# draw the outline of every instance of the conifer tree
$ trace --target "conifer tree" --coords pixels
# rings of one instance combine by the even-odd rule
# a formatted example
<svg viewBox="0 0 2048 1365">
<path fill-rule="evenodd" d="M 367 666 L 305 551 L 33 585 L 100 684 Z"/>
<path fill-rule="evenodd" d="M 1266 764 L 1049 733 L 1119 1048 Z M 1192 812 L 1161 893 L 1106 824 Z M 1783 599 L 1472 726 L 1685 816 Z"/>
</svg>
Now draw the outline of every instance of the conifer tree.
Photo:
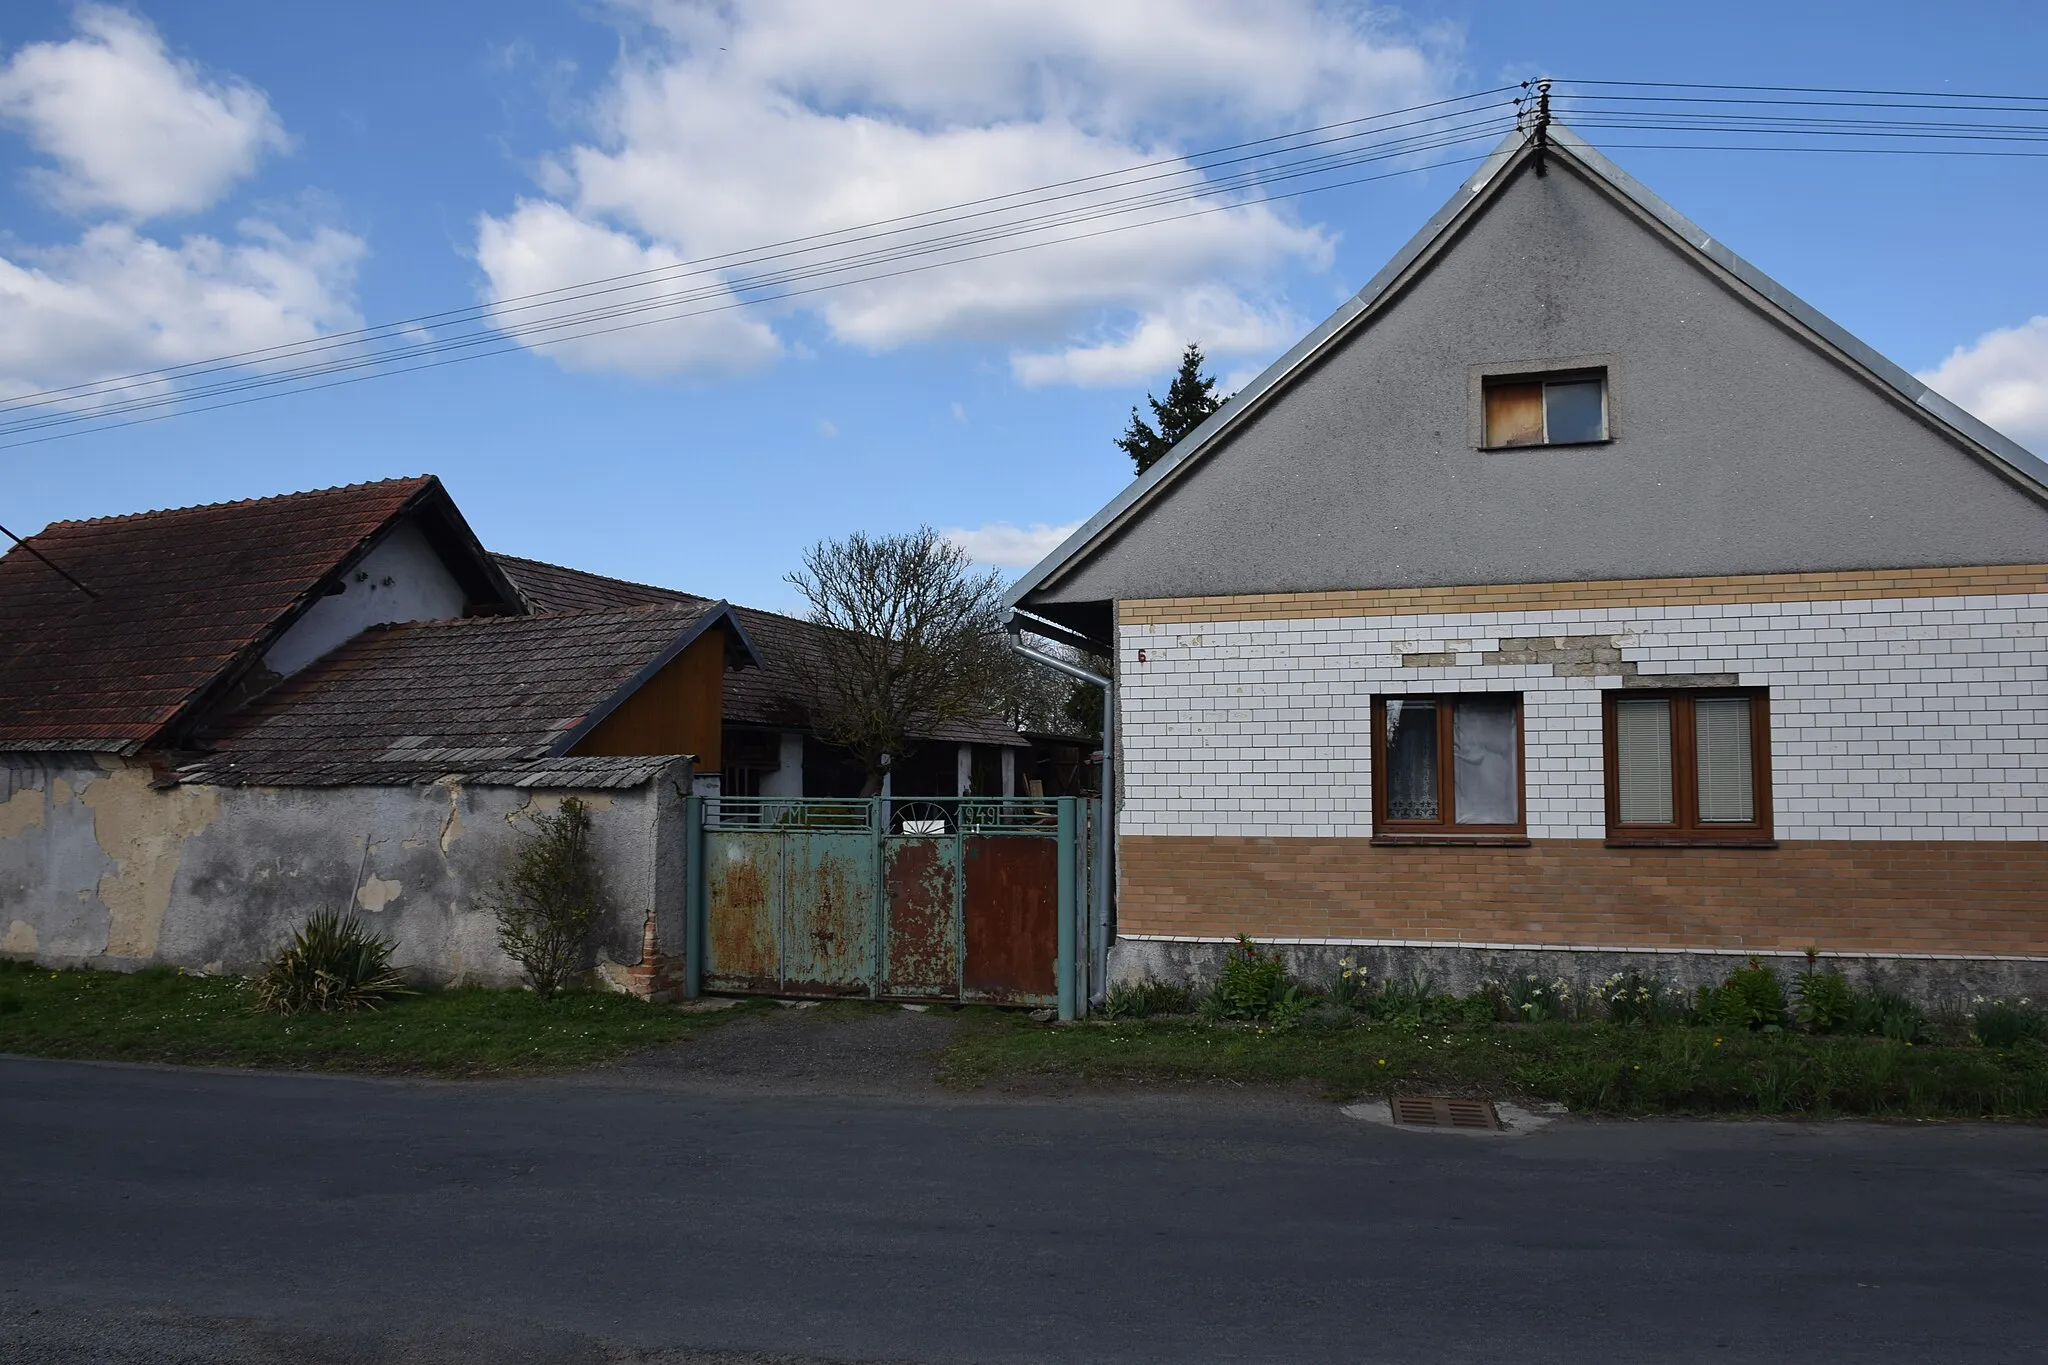
<svg viewBox="0 0 2048 1365">
<path fill-rule="evenodd" d="M 1156 428 L 1141 417 L 1136 407 L 1132 407 L 1129 428 L 1115 443 L 1131 457 L 1141 475 L 1179 441 L 1221 407 L 1224 399 L 1214 395 L 1215 378 L 1201 374 L 1205 359 L 1197 343 L 1188 343 L 1164 403 L 1148 394 L 1146 399 L 1158 424 Z"/>
</svg>

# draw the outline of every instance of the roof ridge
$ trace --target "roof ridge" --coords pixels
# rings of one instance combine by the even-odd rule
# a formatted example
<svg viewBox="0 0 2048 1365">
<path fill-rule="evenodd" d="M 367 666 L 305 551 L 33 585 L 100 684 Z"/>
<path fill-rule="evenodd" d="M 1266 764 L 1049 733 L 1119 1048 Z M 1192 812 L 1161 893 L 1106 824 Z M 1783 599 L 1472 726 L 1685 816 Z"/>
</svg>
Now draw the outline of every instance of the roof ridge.
<svg viewBox="0 0 2048 1365">
<path fill-rule="evenodd" d="M 410 484 L 422 489 L 435 479 L 435 475 L 429 473 L 294 491 L 251 498 L 227 500 L 220 502 L 161 508 L 98 517 L 52 520 L 34 535 L 41 535 L 55 528 L 102 525 L 189 513 L 247 507 L 336 493 L 351 492 Z"/>
<path fill-rule="evenodd" d="M 1090 555 L 1107 534 L 1265 403 L 1266 398 L 1290 385 L 1327 348 L 1347 338 L 1357 324 L 1380 308 L 1409 271 L 1435 248 L 1455 240 L 1453 230 L 1477 201 L 1490 200 L 1509 182 L 1505 172 L 1534 157 L 1537 144 L 1519 126 L 1507 134 L 1437 210 L 1365 284 L 1143 472 L 1135 476 L 1058 545 L 1017 577 L 1003 595 L 1003 607 L 1015 611 L 1050 581 Z M 1872 376 L 1898 399 L 1925 414 L 1953 438 L 2041 492 L 2048 492 L 2048 462 L 1945 398 L 1703 230 L 1560 119 L 1550 121 L 1547 149 L 1624 198 L 1708 263 L 1783 312 L 1811 336 Z"/>
<path fill-rule="evenodd" d="M 545 612 L 528 614 L 482 614 L 473 616 L 433 618 L 377 623 L 364 628 L 364 632 L 377 631 L 391 632 L 435 628 L 487 628 L 494 625 L 517 624 L 539 625 L 548 622 L 567 620 L 587 620 L 594 617 L 630 617 L 686 613 L 699 614 L 720 604 L 717 599 L 701 599 L 690 603 L 678 602 L 646 603 L 578 611 Z"/>
<path fill-rule="evenodd" d="M 671 593 L 704 601 L 715 601 L 720 599 L 678 588 L 622 578 L 617 576 L 549 561 L 497 551 L 488 551 L 494 559 L 546 569 L 557 570 L 581 576 L 654 592 Z"/>
</svg>

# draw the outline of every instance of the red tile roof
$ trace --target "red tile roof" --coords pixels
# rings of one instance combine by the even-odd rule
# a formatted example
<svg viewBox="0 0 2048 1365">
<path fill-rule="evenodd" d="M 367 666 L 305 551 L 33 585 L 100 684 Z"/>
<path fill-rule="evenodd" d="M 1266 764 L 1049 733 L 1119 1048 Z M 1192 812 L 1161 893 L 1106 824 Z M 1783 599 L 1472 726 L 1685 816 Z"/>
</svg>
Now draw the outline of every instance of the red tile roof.
<svg viewBox="0 0 2048 1365">
<path fill-rule="evenodd" d="M 49 525 L 27 542 L 99 594 L 90 598 L 18 545 L 0 557 L 0 748 L 133 750 L 160 739 L 166 726 L 262 643 L 326 576 L 413 501 L 439 491 L 438 480 L 426 475 L 260 499 Z"/>
</svg>

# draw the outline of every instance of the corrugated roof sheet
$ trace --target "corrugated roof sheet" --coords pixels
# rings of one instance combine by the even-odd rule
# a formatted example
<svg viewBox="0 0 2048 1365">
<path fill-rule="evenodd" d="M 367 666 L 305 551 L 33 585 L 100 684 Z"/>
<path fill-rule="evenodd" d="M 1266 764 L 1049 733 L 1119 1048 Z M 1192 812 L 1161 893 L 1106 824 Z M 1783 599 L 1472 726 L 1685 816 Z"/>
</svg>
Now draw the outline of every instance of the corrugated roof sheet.
<svg viewBox="0 0 2048 1365">
<path fill-rule="evenodd" d="M 528 774 L 533 760 L 548 760 L 617 704 L 629 687 L 727 614 L 723 603 L 639 607 L 605 612 L 418 622 L 371 628 L 228 718 L 209 739 L 214 755 L 181 771 L 186 780 L 229 785 L 329 785 L 426 781 L 444 774 Z"/>
<path fill-rule="evenodd" d="M 805 620 L 751 608 L 731 608 L 760 660 L 760 667 L 726 675 L 724 717 L 726 725 L 807 729 L 810 701 L 802 660 L 817 657 L 822 628 Z M 690 594 L 512 556 L 495 555 L 500 566 L 535 612 L 562 613 L 665 601 L 688 604 L 708 600 Z M 1000 714 L 937 726 L 924 738 L 940 742 L 1021 746 L 1024 742 Z"/>
<path fill-rule="evenodd" d="M 53 523 L 27 542 L 98 593 L 90 598 L 18 545 L 0 557 L 0 748 L 133 750 L 145 745 L 348 556 L 414 499 L 438 485 L 429 475 L 275 497 L 90 520 Z"/>
</svg>

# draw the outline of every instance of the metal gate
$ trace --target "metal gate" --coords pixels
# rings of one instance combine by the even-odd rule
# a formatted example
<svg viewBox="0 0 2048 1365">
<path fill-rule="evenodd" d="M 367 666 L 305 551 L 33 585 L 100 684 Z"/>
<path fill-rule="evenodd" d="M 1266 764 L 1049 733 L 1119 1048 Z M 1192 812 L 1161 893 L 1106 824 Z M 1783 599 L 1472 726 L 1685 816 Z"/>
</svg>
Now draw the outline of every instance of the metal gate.
<svg viewBox="0 0 2048 1365">
<path fill-rule="evenodd" d="M 950 800 L 692 798 L 689 973 L 692 991 L 1056 1006 L 1069 1018 L 1088 995 L 1084 945 L 1091 943 L 1086 850 L 1094 822 L 1076 798 L 965 798 Z"/>
</svg>

